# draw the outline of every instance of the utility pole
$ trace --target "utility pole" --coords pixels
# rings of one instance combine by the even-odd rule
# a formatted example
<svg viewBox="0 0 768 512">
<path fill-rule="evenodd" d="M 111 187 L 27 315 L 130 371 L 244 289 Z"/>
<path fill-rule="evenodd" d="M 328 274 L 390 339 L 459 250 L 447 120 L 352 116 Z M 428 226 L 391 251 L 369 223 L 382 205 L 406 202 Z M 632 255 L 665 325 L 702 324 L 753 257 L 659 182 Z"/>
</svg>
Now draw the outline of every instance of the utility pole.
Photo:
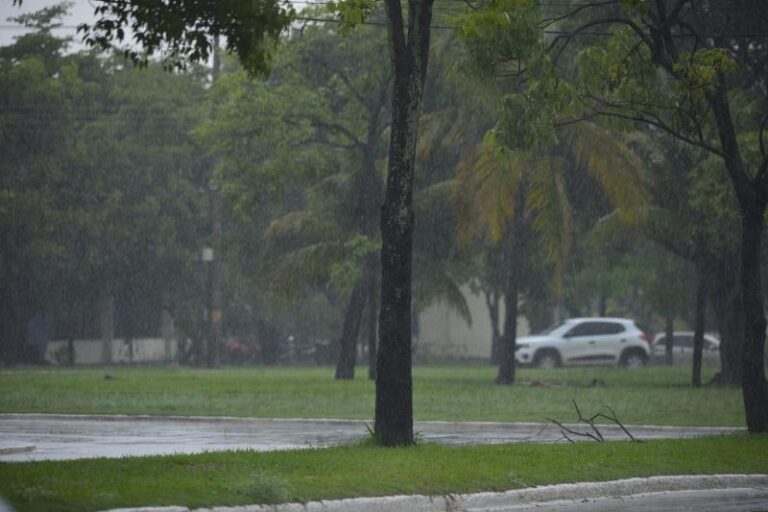
<svg viewBox="0 0 768 512">
<path fill-rule="evenodd" d="M 222 203 L 220 189 L 211 176 L 208 185 L 208 190 L 211 203 L 211 236 L 212 256 L 209 266 L 209 335 L 207 355 L 207 362 L 209 367 L 215 367 L 219 365 L 222 339 L 223 299 L 221 276 L 222 255 L 221 248 L 222 222 Z M 213 44 L 212 85 L 216 82 L 220 73 L 219 42 L 219 37 L 215 34 Z"/>
</svg>

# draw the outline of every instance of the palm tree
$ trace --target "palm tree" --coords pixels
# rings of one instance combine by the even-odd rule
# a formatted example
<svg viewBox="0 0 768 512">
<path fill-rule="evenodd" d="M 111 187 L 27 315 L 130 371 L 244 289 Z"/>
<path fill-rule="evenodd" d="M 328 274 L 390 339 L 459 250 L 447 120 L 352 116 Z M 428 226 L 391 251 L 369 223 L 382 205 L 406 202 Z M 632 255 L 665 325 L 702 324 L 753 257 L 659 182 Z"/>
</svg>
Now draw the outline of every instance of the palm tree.
<svg viewBox="0 0 768 512">
<path fill-rule="evenodd" d="M 479 238 L 501 247 L 506 263 L 504 294 L 505 313 L 501 338 L 501 360 L 496 381 L 500 384 L 512 384 L 515 379 L 515 352 L 519 293 L 519 272 L 534 236 L 544 245 L 548 259 L 554 266 L 552 286 L 556 297 L 560 296 L 565 268 L 573 234 L 573 211 L 567 193 L 566 176 L 585 172 L 596 182 L 623 218 L 633 216 L 647 199 L 641 175 L 643 166 L 618 136 L 593 123 L 575 129 L 563 128 L 559 131 L 560 143 L 552 149 L 521 152 L 504 149 L 498 142 L 493 131 L 489 131 L 472 153 L 457 165 L 454 193 L 460 242 L 466 244 Z"/>
</svg>

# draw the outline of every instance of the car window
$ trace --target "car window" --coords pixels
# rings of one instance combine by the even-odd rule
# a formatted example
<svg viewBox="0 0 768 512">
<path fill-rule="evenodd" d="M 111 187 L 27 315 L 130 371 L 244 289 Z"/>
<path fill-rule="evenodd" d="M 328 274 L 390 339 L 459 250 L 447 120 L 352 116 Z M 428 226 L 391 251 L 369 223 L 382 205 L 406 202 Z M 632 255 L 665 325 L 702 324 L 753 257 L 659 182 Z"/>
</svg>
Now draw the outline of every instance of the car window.
<svg viewBox="0 0 768 512">
<path fill-rule="evenodd" d="M 693 348 L 693 335 L 683 334 L 685 335 L 674 335 L 674 346 L 684 348 Z"/>
<path fill-rule="evenodd" d="M 601 322 L 584 322 L 575 326 L 566 333 L 566 337 L 583 336 L 588 336 L 593 335 L 600 334 L 600 326 Z"/>
<path fill-rule="evenodd" d="M 613 334 L 617 334 L 623 332 L 625 329 L 624 325 L 619 323 L 613 322 L 604 322 L 602 327 L 603 333 L 608 335 Z"/>
<path fill-rule="evenodd" d="M 573 327 L 566 335 L 567 337 L 582 336 L 588 336 L 603 335 L 616 334 L 624 331 L 625 329 L 622 324 L 614 322 L 583 322 Z"/>
</svg>

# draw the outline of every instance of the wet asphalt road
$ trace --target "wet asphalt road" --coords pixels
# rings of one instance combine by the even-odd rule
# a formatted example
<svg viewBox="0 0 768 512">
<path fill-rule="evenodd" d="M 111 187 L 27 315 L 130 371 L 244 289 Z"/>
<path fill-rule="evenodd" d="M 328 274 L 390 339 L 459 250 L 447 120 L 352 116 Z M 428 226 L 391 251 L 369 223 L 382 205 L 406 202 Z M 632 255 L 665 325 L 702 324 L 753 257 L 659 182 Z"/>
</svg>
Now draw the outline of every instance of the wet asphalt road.
<svg viewBox="0 0 768 512">
<path fill-rule="evenodd" d="M 19 415 L 0 415 L 0 461 L 58 460 L 97 457 L 111 457 L 200 453 L 204 451 L 247 449 L 263 451 L 296 448 L 320 447 L 353 442 L 365 437 L 370 422 L 349 420 L 323 420 L 177 417 L 168 418 L 124 416 Z M 414 429 L 424 441 L 448 444 L 487 444 L 517 442 L 565 442 L 559 428 L 552 424 L 537 423 L 433 422 L 415 422 Z M 639 439 L 691 437 L 741 432 L 745 429 L 728 427 L 663 427 L 629 426 L 630 432 Z M 609 440 L 627 439 L 626 435 L 616 426 L 600 426 L 600 432 Z M 572 426 L 580 431 L 587 431 L 583 426 Z"/>
<path fill-rule="evenodd" d="M 525 511 L 548 512 L 614 512 L 619 510 L 626 512 L 768 512 L 768 489 L 721 489 L 651 493 L 620 497 L 599 498 L 573 501 L 560 501 L 556 502 L 519 505 L 512 505 L 505 507 L 466 509 L 466 512 L 521 512 Z"/>
</svg>

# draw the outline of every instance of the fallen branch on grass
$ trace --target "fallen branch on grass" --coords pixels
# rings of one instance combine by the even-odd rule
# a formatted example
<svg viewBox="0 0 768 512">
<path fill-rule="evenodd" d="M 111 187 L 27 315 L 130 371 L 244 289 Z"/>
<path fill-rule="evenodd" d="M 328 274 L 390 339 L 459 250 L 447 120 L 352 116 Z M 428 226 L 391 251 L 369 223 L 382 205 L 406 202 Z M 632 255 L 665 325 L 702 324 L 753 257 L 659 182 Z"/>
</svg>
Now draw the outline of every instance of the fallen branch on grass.
<svg viewBox="0 0 768 512">
<path fill-rule="evenodd" d="M 558 426 L 561 430 L 564 439 L 572 443 L 576 442 L 572 436 L 592 439 L 597 442 L 606 442 L 603 435 L 595 424 L 598 419 L 602 419 L 607 420 L 619 426 L 631 441 L 636 442 L 642 441 L 634 437 L 618 418 L 614 410 L 607 405 L 603 406 L 608 410 L 609 414 L 599 412 L 588 418 L 584 417 L 574 399 L 572 402 L 577 413 L 579 422 L 589 426 L 589 431 L 579 431 L 567 426 L 556 420 L 550 418 L 546 419 Z"/>
</svg>

